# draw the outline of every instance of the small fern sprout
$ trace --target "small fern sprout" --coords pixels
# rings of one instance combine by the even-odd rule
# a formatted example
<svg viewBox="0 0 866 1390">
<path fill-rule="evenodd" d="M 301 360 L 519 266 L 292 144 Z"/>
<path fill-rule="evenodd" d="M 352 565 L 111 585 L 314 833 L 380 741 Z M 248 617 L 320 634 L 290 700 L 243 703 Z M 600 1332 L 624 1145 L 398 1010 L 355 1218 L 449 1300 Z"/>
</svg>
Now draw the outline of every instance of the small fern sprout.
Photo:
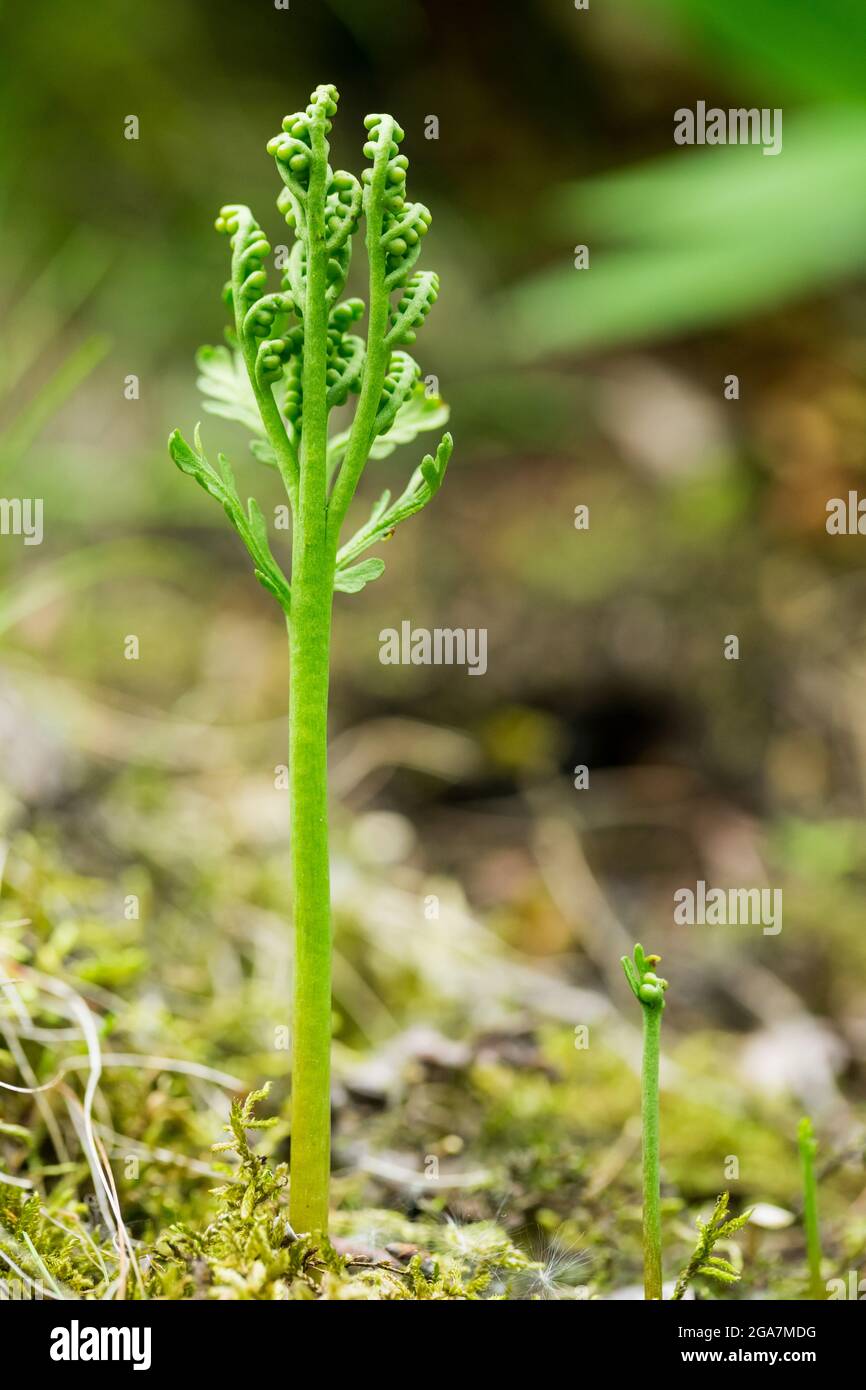
<svg viewBox="0 0 866 1390">
<path fill-rule="evenodd" d="M 646 1300 L 660 1300 L 662 1296 L 659 1125 L 659 1070 L 661 1022 L 668 983 L 654 972 L 661 958 L 656 955 L 645 955 L 641 945 L 635 944 L 633 959 L 627 956 L 621 958 L 625 974 L 631 989 L 642 1008 L 643 1024 L 643 1055 L 641 1085 L 642 1108 L 643 1226 L 644 1263 L 644 1290 Z"/>
<path fill-rule="evenodd" d="M 715 1246 L 721 1242 L 728 1242 L 740 1230 L 747 1225 L 751 1217 L 751 1210 L 732 1218 L 729 1212 L 729 1194 L 725 1192 L 717 1198 L 712 1215 L 707 1223 L 697 1219 L 698 1240 L 689 1262 L 678 1278 L 671 1301 L 681 1300 L 689 1286 L 696 1277 L 702 1277 L 722 1285 L 733 1285 L 740 1279 L 740 1270 L 732 1261 L 715 1253 Z M 735 1247 L 730 1253 L 739 1259 L 738 1253 Z"/>
<path fill-rule="evenodd" d="M 286 1184 L 287 1178 L 284 1165 L 272 1170 L 259 1158 L 250 1145 L 246 1132 L 270 1129 L 278 1123 L 277 1117 L 261 1118 L 256 1115 L 256 1106 L 269 1095 L 270 1083 L 266 1084 L 263 1088 L 250 1092 L 243 1101 L 234 1100 L 231 1104 L 229 1123 L 223 1127 L 231 1139 L 211 1145 L 214 1153 L 235 1153 L 239 1160 L 237 1181 L 212 1190 L 214 1194 L 223 1197 L 228 1209 L 237 1209 L 245 1220 L 249 1219 L 256 1207 L 268 1200 Z"/>
<path fill-rule="evenodd" d="M 278 287 L 267 283 L 271 244 L 248 206 L 230 203 L 220 209 L 215 228 L 229 239 L 232 272 L 222 295 L 232 317 L 225 346 L 202 348 L 198 355 L 199 385 L 207 412 L 241 423 L 249 432 L 254 459 L 278 472 L 286 491 L 292 523 L 291 576 L 273 553 L 263 512 L 254 498 L 242 503 L 231 465 L 222 453 L 209 462 L 198 426 L 191 445 L 175 430 L 168 444 L 174 463 L 220 504 L 251 555 L 255 577 L 279 602 L 287 621 L 291 668 L 289 715 L 292 889 L 295 944 L 292 1077 L 291 1218 L 300 1231 L 327 1230 L 330 1126 L 331 915 L 330 910 L 326 757 L 331 617 L 334 592 L 354 594 L 383 573 L 384 561 L 365 554 L 426 505 L 441 487 L 453 448 L 450 433 L 421 461 L 394 502 L 387 489 L 348 541 L 341 534 L 366 465 L 446 423 L 448 408 L 421 384 L 421 369 L 409 351 L 440 293 L 436 272 L 415 268 L 432 219 L 427 207 L 408 198 L 408 160 L 400 149 L 405 134 L 391 115 L 374 113 L 365 119 L 367 166 L 360 177 L 331 166 L 329 140 L 339 100 L 336 88 L 322 84 L 304 109 L 287 116 L 267 147 L 282 185 L 276 205 L 295 236 Z M 363 220 L 367 258 L 367 301 L 346 295 L 354 242 Z M 330 413 L 355 401 L 349 426 L 330 434 Z"/>
</svg>

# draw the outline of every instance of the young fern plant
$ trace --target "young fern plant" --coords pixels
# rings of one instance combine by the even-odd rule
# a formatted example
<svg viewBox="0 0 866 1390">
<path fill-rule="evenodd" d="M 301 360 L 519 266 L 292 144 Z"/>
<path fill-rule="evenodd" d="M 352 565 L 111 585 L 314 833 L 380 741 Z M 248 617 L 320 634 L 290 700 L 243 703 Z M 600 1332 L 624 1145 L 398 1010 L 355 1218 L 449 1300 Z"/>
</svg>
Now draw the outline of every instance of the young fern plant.
<svg viewBox="0 0 866 1390">
<path fill-rule="evenodd" d="M 643 1202 L 644 1290 L 646 1300 L 662 1300 L 662 1284 L 660 1196 L 659 1073 L 661 1023 L 667 982 L 656 975 L 655 968 L 661 958 L 656 955 L 645 955 L 641 944 L 635 944 L 633 961 L 628 955 L 621 958 L 626 978 L 641 1007 L 643 1019 L 643 1054 L 641 1084 Z"/>
<path fill-rule="evenodd" d="M 288 116 L 267 147 L 284 185 L 276 202 L 295 238 L 278 291 L 269 291 L 265 264 L 272 248 L 248 206 L 223 206 L 215 226 L 231 240 L 231 276 L 223 295 L 233 317 L 226 348 L 201 349 L 198 359 L 206 410 L 242 422 L 252 433 L 251 449 L 258 462 L 277 470 L 284 486 L 291 518 L 291 572 L 288 578 L 273 553 L 264 516 L 254 497 L 243 505 L 229 461 L 220 453 L 215 467 L 207 458 L 198 426 L 191 445 L 175 430 L 168 444 L 174 463 L 219 502 L 250 553 L 256 578 L 280 604 L 286 616 L 290 658 L 289 733 L 290 835 L 295 957 L 293 1019 L 290 1216 L 297 1231 L 327 1230 L 330 1159 L 331 924 L 328 829 L 327 718 L 333 592 L 356 593 L 382 573 L 385 564 L 365 553 L 428 503 L 441 486 L 453 447 L 450 434 L 423 459 L 396 500 L 385 490 L 358 532 L 342 542 L 344 523 L 366 464 L 447 420 L 447 408 L 421 384 L 419 366 L 407 351 L 439 293 L 436 273 L 414 268 L 432 217 L 424 205 L 406 199 L 407 158 L 398 151 L 405 135 L 391 115 L 368 115 L 363 177 L 330 168 L 328 139 L 339 98 L 334 86 L 318 86 L 305 110 Z M 369 290 L 366 340 L 355 331 L 366 310 L 361 299 L 343 298 L 356 234 L 364 220 Z M 358 397 L 349 428 L 330 434 L 328 417 L 354 395 Z"/>
<path fill-rule="evenodd" d="M 643 1056 L 641 1082 L 642 1114 L 644 1292 L 646 1300 L 663 1300 L 660 1198 L 659 1072 L 661 1023 L 668 983 L 654 972 L 661 956 L 645 954 L 640 944 L 635 944 L 633 959 L 626 956 L 621 958 L 627 980 L 642 1009 L 643 1021 Z M 714 1253 L 716 1242 L 728 1240 L 750 1220 L 751 1212 L 732 1218 L 728 1210 L 729 1196 L 724 1192 L 717 1199 L 712 1217 L 705 1223 L 698 1220 L 698 1239 L 690 1261 L 679 1277 L 672 1294 L 672 1300 L 682 1299 L 690 1283 L 698 1275 L 722 1284 L 734 1284 L 739 1278 L 739 1272 L 730 1261 Z"/>
</svg>

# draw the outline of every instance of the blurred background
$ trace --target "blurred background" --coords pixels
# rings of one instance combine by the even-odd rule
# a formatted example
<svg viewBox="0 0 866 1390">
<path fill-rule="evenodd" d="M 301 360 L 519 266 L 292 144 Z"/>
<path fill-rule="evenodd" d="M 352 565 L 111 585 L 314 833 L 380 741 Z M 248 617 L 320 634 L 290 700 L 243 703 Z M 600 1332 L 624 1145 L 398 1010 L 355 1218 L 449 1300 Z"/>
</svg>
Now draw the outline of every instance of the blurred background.
<svg viewBox="0 0 866 1390">
<path fill-rule="evenodd" d="M 450 405 L 456 457 L 440 497 L 387 546 L 384 579 L 336 605 L 332 700 L 338 1160 L 351 1204 L 359 1171 L 381 1184 L 378 1203 L 412 1207 L 425 1154 L 488 1175 L 471 1202 L 595 1252 L 591 1277 L 616 1283 L 611 1223 L 635 1223 L 634 1205 L 609 1212 L 612 1185 L 635 1194 L 636 1019 L 618 961 L 636 939 L 661 952 L 669 981 L 666 1188 L 674 1210 L 721 1190 L 797 1210 L 796 1116 L 814 1114 L 823 1140 L 834 1257 L 842 1269 L 861 1259 L 866 1228 L 862 1127 L 866 1066 L 864 540 L 825 532 L 826 502 L 862 485 L 866 459 L 866 13 L 856 0 L 593 0 L 585 13 L 568 1 L 316 0 L 152 4 L 46 2 L 3 12 L 0 451 L 3 496 L 44 498 L 44 544 L 0 543 L 0 825 L 6 856 L 0 923 L 11 960 L 72 979 L 115 1031 L 114 1051 L 197 1058 L 251 1085 L 269 1076 L 284 1112 L 286 1062 L 273 1037 L 290 1019 L 285 793 L 273 784 L 284 758 L 287 669 L 283 623 L 218 509 L 170 465 L 164 441 L 202 418 L 206 446 L 225 449 L 263 505 L 281 500 L 236 426 L 202 413 L 193 358 L 198 345 L 222 341 L 226 244 L 211 229 L 223 202 L 249 202 L 274 244 L 285 238 L 266 141 L 318 82 L 336 82 L 342 102 L 331 140 L 334 165 L 359 168 L 365 112 L 391 109 L 405 128 L 410 192 L 434 210 L 423 263 L 440 271 L 443 293 L 416 348 Z M 206 1200 L 189 1158 L 218 1137 L 211 1092 L 190 1108 L 179 1078 L 156 1067 L 112 1083 L 105 1135 L 175 1156 L 125 1194 L 143 1229 Z M 783 108 L 783 152 L 674 146 L 673 111 L 697 104 Z M 413 625 L 488 628 L 488 674 L 477 680 L 454 668 L 381 666 L 379 630 Z M 696 883 L 783 889 L 783 928 L 673 926 L 672 892 Z M 364 498 L 400 485 L 427 446 L 425 439 L 368 468 Z M 37 1171 L 38 1149 L 5 1154 L 9 1171 Z M 26 1064 L 50 1073 L 57 1054 L 31 1044 Z M 771 1253 L 799 1252 L 798 1237 L 782 1231 Z M 723 658 L 728 635 L 739 637 L 739 661 Z M 574 529 L 576 506 L 589 507 L 589 530 Z M 586 764 L 591 786 L 575 790 L 574 768 Z"/>
</svg>

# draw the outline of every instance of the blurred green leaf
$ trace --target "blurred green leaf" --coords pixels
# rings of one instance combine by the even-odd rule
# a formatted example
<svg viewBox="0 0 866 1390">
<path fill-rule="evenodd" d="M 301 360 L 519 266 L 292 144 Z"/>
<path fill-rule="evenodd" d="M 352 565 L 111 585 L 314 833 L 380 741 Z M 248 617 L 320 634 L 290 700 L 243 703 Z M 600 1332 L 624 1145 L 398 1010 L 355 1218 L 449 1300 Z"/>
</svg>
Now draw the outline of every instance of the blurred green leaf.
<svg viewBox="0 0 866 1390">
<path fill-rule="evenodd" d="M 60 410 L 107 355 L 111 344 L 105 335 L 95 333 L 75 346 L 14 417 L 0 440 L 0 455 L 4 464 L 25 452 L 44 428 Z"/>
<path fill-rule="evenodd" d="M 612 346 L 729 322 L 755 311 L 800 298 L 856 272 L 866 265 L 866 110 L 847 108 L 805 113 L 785 125 L 781 155 L 765 158 L 756 146 L 716 146 L 694 154 L 681 151 L 657 161 L 563 190 L 554 200 L 552 220 L 561 236 L 591 245 L 591 268 L 575 271 L 570 259 L 517 285 L 503 296 L 504 326 L 512 352 L 532 358 L 551 351 Z"/>
<path fill-rule="evenodd" d="M 663 21 L 670 19 L 707 54 L 708 59 L 730 79 L 732 70 L 753 76 L 764 93 L 773 88 L 777 77 L 789 85 L 790 92 L 821 99 L 862 102 L 866 93 L 866 9 L 860 0 L 749 0 L 739 4 L 732 0 L 628 0 L 644 26 L 653 13 Z"/>
</svg>

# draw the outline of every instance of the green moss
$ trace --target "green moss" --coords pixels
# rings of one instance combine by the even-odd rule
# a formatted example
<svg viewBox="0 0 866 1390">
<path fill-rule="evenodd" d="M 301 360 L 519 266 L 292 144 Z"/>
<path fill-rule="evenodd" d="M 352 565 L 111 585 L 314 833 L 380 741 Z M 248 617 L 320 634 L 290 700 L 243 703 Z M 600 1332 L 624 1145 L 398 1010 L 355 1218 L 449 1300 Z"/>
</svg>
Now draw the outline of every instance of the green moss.
<svg viewBox="0 0 866 1390">
<path fill-rule="evenodd" d="M 19 992 L 37 1035 L 21 1042 L 37 1083 L 48 1083 L 84 1044 L 29 970 L 70 984 L 87 1000 L 105 1057 L 132 1054 L 139 1066 L 104 1065 L 94 1119 L 111 1161 L 121 1213 L 134 1242 L 142 1283 L 129 1282 L 130 1297 L 225 1299 L 593 1298 L 638 1281 L 641 1270 L 638 1080 L 600 1024 L 588 1049 L 577 1051 L 570 1028 L 550 1028 L 516 1046 L 485 1043 L 463 1066 L 446 1068 L 415 1059 L 391 1096 L 372 1103 L 346 1094 L 337 1106 L 340 1162 L 331 1246 L 314 1251 L 287 1223 L 286 1166 L 289 1154 L 284 1057 L 274 1046 L 274 1027 L 284 1022 L 267 909 L 252 900 L 280 905 L 281 882 L 270 861 L 206 846 L 199 863 L 189 865 L 181 844 L 157 867 L 147 850 L 149 816 L 132 796 L 114 822 L 120 833 L 144 837 L 136 882 L 159 885 L 136 920 L 125 920 L 115 878 L 69 866 L 49 836 L 20 835 L 9 848 L 1 900 L 4 977 L 19 973 Z M 763 1200 L 797 1210 L 799 1180 L 793 1107 L 719 1087 L 718 1057 L 729 1054 L 731 1035 L 703 1030 L 670 1042 L 681 1083 L 662 1092 L 662 1226 L 668 1277 L 690 1259 L 696 1217 L 708 1213 L 719 1190 L 729 1187 L 734 1211 Z M 0 1171 L 31 1189 L 0 1184 L 0 1249 L 28 1279 L 100 1298 L 118 1277 L 117 1250 L 94 1198 L 94 1182 L 72 1119 L 56 1087 L 41 1096 L 0 1094 Z M 784 1232 L 745 1231 L 742 1283 L 723 1297 L 801 1295 L 806 1281 L 805 1244 L 796 1223 Z M 852 1206 L 862 1186 L 862 1155 L 853 1151 L 845 1163 L 829 1160 L 820 1191 L 825 1254 L 830 1268 L 856 1268 L 863 1236 Z M 432 986 L 402 975 L 406 992 L 390 991 L 397 1026 L 440 1007 Z M 2 1008 L 0 1076 L 21 1085 L 15 1010 Z M 274 1083 L 251 1117 L 266 1129 L 247 1128 L 238 1096 L 259 1080 Z M 187 814 L 184 797 L 165 792 L 160 846 Z M 158 1061 L 166 1056 L 237 1078 L 237 1085 L 170 1070 Z M 111 942 L 119 958 L 136 966 L 94 980 L 92 967 Z M 358 930 L 343 937 L 353 968 L 365 969 L 368 940 Z M 364 1156 L 390 1158 L 408 1180 L 378 1178 Z M 234 1154 L 210 1152 L 228 1118 Z M 420 1182 L 427 1154 L 439 1156 L 440 1181 Z M 82 1097 L 85 1070 L 66 1072 L 70 1094 Z M 347 1033 L 356 1057 L 364 1054 L 365 1036 L 355 1025 Z M 476 1172 L 475 1186 L 448 1186 L 451 1175 Z M 726 1155 L 740 1159 L 740 1179 L 725 1178 Z M 51 1028 L 67 1029 L 67 1039 L 51 1045 Z"/>
</svg>

